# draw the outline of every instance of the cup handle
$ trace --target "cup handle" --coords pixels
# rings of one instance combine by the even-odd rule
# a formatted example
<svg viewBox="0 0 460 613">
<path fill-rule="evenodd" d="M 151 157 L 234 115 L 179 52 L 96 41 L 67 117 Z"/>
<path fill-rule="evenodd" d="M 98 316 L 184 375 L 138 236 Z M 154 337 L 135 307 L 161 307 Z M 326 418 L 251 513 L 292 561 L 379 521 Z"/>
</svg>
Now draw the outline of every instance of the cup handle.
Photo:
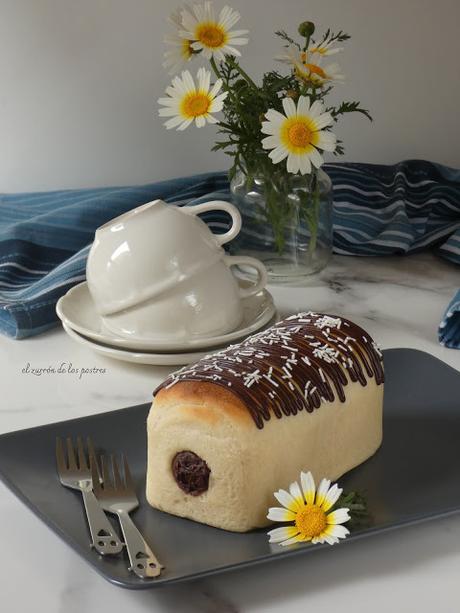
<svg viewBox="0 0 460 613">
<path fill-rule="evenodd" d="M 247 288 L 240 288 L 240 296 L 243 298 L 254 295 L 261 291 L 266 286 L 267 280 L 267 269 L 261 261 L 251 257 L 245 256 L 231 256 L 227 255 L 223 258 L 226 265 L 229 267 L 240 265 L 244 265 L 252 267 L 256 269 L 258 277 L 254 284 Z"/>
<path fill-rule="evenodd" d="M 229 231 L 220 235 L 214 235 L 218 243 L 222 245 L 228 242 L 237 236 L 241 229 L 242 222 L 240 213 L 236 207 L 230 203 L 225 201 L 217 200 L 189 207 L 182 207 L 181 210 L 188 214 L 194 215 L 213 210 L 221 210 L 226 212 L 232 217 L 232 225 Z"/>
</svg>

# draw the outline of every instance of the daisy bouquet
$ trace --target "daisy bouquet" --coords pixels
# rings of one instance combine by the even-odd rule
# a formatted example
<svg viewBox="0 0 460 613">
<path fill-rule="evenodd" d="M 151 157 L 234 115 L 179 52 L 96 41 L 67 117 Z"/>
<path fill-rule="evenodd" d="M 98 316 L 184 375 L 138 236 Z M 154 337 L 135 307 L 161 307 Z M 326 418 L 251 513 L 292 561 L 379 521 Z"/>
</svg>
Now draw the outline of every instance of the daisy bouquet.
<svg viewBox="0 0 460 613">
<path fill-rule="evenodd" d="M 284 30 L 276 32 L 284 51 L 276 58 L 284 69 L 266 72 L 259 80 L 252 79 L 240 64 L 241 48 L 248 43 L 248 31 L 234 28 L 241 18 L 238 12 L 226 6 L 217 15 L 211 2 L 179 8 L 169 19 L 175 31 L 165 39 L 171 48 L 166 52 L 164 65 L 174 76 L 165 96 L 159 99 L 159 115 L 166 118 L 165 127 L 183 130 L 192 125 L 201 128 L 208 123 L 216 124 L 219 137 L 212 149 L 227 152 L 233 161 L 228 175 L 232 181 L 239 173 L 249 185 L 255 176 L 264 178 L 264 205 L 259 212 L 271 228 L 278 253 L 282 253 L 286 243 L 286 229 L 295 218 L 306 224 L 310 237 L 310 251 L 315 249 L 319 213 L 321 183 L 319 176 L 325 153 L 339 155 L 344 152 L 343 144 L 333 132 L 334 125 L 344 114 L 358 112 L 370 118 L 369 112 L 354 101 L 345 101 L 338 105 L 327 104 L 326 98 L 336 84 L 344 80 L 339 64 L 328 60 L 342 51 L 341 44 L 350 38 L 346 33 L 327 31 L 317 37 L 313 22 L 305 21 L 298 26 L 298 39 L 291 38 Z M 188 64 L 198 60 L 205 61 L 209 68 L 199 67 L 195 77 L 187 68 Z M 289 196 L 295 185 L 296 206 Z"/>
</svg>

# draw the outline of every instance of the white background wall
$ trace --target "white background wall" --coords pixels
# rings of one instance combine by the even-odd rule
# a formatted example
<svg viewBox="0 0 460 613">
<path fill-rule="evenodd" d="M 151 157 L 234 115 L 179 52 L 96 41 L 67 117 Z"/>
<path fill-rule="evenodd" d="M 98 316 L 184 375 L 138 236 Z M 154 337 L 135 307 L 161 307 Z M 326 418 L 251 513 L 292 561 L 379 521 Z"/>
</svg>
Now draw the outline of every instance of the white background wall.
<svg viewBox="0 0 460 613">
<path fill-rule="evenodd" d="M 175 0 L 0 0 L 0 192 L 138 183 L 214 169 L 227 168 L 227 157 L 210 153 L 214 128 L 190 129 L 185 133 L 166 132 L 157 116 L 156 101 L 169 80 L 161 66 L 166 17 L 176 4 Z M 280 49 L 273 30 L 283 28 L 294 33 L 298 23 L 306 18 L 324 26 L 348 31 L 353 37 L 341 59 L 348 82 L 339 88 L 339 96 L 362 101 L 374 113 L 374 125 L 359 116 L 346 118 L 338 131 L 347 146 L 346 160 L 391 163 L 407 158 L 427 158 L 460 168 L 460 36 L 460 0 L 227 0 L 243 14 L 239 27 L 251 30 L 251 44 L 244 49 L 243 65 L 254 75 L 274 67 L 273 57 Z"/>
</svg>

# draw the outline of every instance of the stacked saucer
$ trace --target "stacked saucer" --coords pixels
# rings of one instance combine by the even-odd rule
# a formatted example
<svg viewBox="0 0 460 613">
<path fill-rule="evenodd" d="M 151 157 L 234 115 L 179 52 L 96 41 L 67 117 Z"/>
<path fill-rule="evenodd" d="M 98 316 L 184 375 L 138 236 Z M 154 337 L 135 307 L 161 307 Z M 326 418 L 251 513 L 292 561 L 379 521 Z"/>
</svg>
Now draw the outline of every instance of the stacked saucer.
<svg viewBox="0 0 460 613">
<path fill-rule="evenodd" d="M 57 303 L 56 311 L 63 324 L 63 328 L 72 339 L 92 349 L 101 355 L 115 359 L 134 363 L 167 366 L 183 365 L 195 362 L 205 355 L 211 353 L 240 340 L 271 323 L 275 316 L 276 312 L 271 294 L 264 289 L 252 296 L 242 299 L 243 319 L 235 329 L 228 333 L 211 337 L 195 337 L 183 342 L 179 341 L 166 342 L 164 338 L 152 339 L 135 338 L 127 339 L 105 330 L 101 317 L 97 312 L 86 281 L 70 289 Z M 239 285 L 246 287 L 247 283 L 242 280 Z"/>
<path fill-rule="evenodd" d="M 221 246 L 240 232 L 241 220 L 237 209 L 228 203 L 216 201 L 182 209 L 155 200 L 119 217 L 97 229 L 87 264 L 87 281 L 72 288 L 58 301 L 56 310 L 66 332 L 75 340 L 108 357 L 132 362 L 167 366 L 187 364 L 239 340 L 269 324 L 276 314 L 272 297 L 265 287 L 266 271 L 262 263 L 252 258 L 228 256 Z M 196 214 L 213 209 L 223 209 L 232 216 L 233 226 L 225 235 L 214 235 Z M 232 274 L 231 266 L 250 266 L 256 270 L 257 280 L 253 283 L 239 279 Z"/>
</svg>

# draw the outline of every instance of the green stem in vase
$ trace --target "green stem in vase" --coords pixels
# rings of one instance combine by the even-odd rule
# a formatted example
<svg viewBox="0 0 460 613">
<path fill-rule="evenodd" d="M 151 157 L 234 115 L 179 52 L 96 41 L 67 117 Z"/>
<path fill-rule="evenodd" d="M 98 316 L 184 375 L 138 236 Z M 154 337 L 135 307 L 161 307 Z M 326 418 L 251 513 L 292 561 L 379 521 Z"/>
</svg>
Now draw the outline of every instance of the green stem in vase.
<svg viewBox="0 0 460 613">
<path fill-rule="evenodd" d="M 312 177 L 311 183 L 310 200 L 310 209 L 311 213 L 308 217 L 308 223 L 310 231 L 309 254 L 311 257 L 316 250 L 317 242 L 320 206 L 320 189 L 317 174 L 315 173 Z"/>
</svg>

